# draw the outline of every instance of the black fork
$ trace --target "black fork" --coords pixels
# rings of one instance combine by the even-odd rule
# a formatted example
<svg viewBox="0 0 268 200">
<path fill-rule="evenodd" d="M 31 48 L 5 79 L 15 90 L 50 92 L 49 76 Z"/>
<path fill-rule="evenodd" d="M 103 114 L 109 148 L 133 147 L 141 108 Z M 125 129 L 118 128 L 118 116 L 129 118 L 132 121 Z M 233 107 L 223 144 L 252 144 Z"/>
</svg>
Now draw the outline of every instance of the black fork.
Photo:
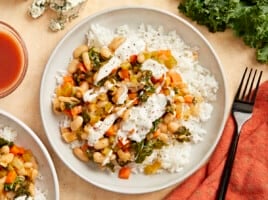
<svg viewBox="0 0 268 200">
<path fill-rule="evenodd" d="M 259 71 L 255 70 L 252 76 L 253 69 L 251 68 L 247 76 L 248 68 L 246 68 L 243 75 L 238 88 L 232 107 L 232 114 L 235 120 L 235 127 L 236 129 L 233 136 L 229 149 L 227 156 L 226 162 L 224 168 L 221 178 L 217 193 L 217 200 L 224 200 L 228 186 L 229 181 L 231 174 L 237 148 L 239 139 L 240 133 L 241 128 L 246 121 L 251 117 L 259 86 L 262 75 L 262 71 L 258 72 Z M 256 81 L 256 76 L 258 77 Z"/>
</svg>

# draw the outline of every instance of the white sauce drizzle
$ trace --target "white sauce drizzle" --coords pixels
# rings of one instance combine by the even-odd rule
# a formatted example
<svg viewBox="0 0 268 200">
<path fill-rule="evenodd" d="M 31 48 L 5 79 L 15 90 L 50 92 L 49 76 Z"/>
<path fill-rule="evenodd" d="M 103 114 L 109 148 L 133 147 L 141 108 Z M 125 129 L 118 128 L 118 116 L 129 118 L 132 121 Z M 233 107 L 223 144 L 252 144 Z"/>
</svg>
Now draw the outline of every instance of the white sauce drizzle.
<svg viewBox="0 0 268 200">
<path fill-rule="evenodd" d="M 95 100 L 101 93 L 107 93 L 108 90 L 113 87 L 113 84 L 109 83 L 106 83 L 105 86 L 100 87 L 98 90 L 94 89 L 90 89 L 85 92 L 83 96 L 83 100 L 86 102 L 91 102 Z"/>
<path fill-rule="evenodd" d="M 132 37 L 127 39 L 126 40 L 126 41 L 117 48 L 115 52 L 113 57 L 109 60 L 107 64 L 103 65 L 98 72 L 94 80 L 95 85 L 96 84 L 101 80 L 107 76 L 115 69 L 120 66 L 121 62 L 123 62 L 127 60 L 132 55 L 137 54 L 145 49 L 146 44 L 145 43 L 143 40 L 136 37 Z"/>
<path fill-rule="evenodd" d="M 150 70 L 152 72 L 152 76 L 157 79 L 159 79 L 169 70 L 165 67 L 166 66 L 152 59 L 147 59 L 142 65 L 142 70 Z"/>
<path fill-rule="evenodd" d="M 123 91 L 121 95 L 118 97 L 117 104 L 122 105 L 120 104 L 125 104 L 123 103 L 127 100 L 128 96 L 128 88 L 125 84 L 121 84 L 120 87 L 122 87 Z"/>
<path fill-rule="evenodd" d="M 129 118 L 125 121 L 121 122 L 120 127 L 118 131 L 118 137 L 123 138 L 129 138 L 134 141 L 140 142 L 141 140 L 145 138 L 146 134 L 149 132 L 153 125 L 152 123 L 157 119 L 161 117 L 165 112 L 165 107 L 167 103 L 167 97 L 163 94 L 154 94 L 148 98 L 147 102 L 146 102 L 140 106 L 134 107 L 128 110 L 130 110 Z"/>
<path fill-rule="evenodd" d="M 109 63 L 107 63 L 101 67 L 97 73 L 97 74 L 94 80 L 94 84 L 96 84 L 101 80 L 110 74 L 114 69 L 118 68 L 121 62 L 121 61 L 117 56 L 116 58 L 115 56 L 111 58 L 108 62 Z"/>
</svg>

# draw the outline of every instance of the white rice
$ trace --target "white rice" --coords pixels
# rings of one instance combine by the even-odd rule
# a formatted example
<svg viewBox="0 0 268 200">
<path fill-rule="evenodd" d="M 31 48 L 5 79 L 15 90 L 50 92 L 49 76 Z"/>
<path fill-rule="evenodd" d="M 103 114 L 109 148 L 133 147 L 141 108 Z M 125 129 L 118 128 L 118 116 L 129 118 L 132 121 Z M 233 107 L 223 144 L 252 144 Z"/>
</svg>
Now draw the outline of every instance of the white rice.
<svg viewBox="0 0 268 200">
<path fill-rule="evenodd" d="M 204 102 L 200 106 L 200 114 L 197 118 L 192 116 L 187 120 L 182 120 L 181 122 L 185 127 L 189 129 L 192 135 L 192 143 L 176 144 L 165 147 L 160 150 L 155 150 L 150 157 L 149 155 L 142 164 L 131 164 L 132 168 L 134 165 L 134 172 L 142 172 L 145 165 L 152 163 L 155 159 L 161 160 L 162 168 L 170 172 L 180 172 L 190 161 L 191 149 L 194 144 L 202 141 L 207 132 L 203 127 L 202 123 L 207 121 L 210 119 L 213 108 L 211 102 L 216 100 L 216 93 L 218 89 L 218 83 L 208 69 L 205 68 L 198 63 L 198 60 L 194 59 L 193 52 L 199 50 L 195 47 L 190 47 L 184 43 L 178 34 L 174 31 L 166 33 L 162 26 L 156 27 L 156 28 L 150 25 L 141 24 L 136 30 L 131 30 L 127 25 L 123 25 L 113 30 L 108 29 L 97 24 L 93 24 L 90 28 L 90 30 L 87 35 L 88 42 L 92 47 L 92 44 L 97 46 L 102 45 L 108 45 L 114 37 L 119 35 L 127 37 L 131 37 L 133 34 L 144 40 L 146 43 L 148 51 L 152 51 L 162 49 L 170 49 L 173 55 L 180 64 L 174 69 L 182 75 L 183 80 L 187 83 L 190 93 L 204 98 Z"/>
</svg>

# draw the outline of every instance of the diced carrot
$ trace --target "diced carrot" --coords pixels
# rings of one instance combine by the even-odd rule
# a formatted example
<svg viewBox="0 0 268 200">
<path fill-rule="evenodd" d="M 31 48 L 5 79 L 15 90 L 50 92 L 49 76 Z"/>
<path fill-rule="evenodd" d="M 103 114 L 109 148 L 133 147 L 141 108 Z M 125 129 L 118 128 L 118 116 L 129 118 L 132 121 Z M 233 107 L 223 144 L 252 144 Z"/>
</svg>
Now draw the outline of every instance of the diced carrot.
<svg viewBox="0 0 268 200">
<path fill-rule="evenodd" d="M 130 60 L 131 65 L 132 64 L 135 64 L 137 60 L 137 55 L 131 55 L 129 60 Z"/>
<path fill-rule="evenodd" d="M 72 117 L 72 115 L 71 110 L 67 109 L 63 111 L 64 114 L 70 117 Z"/>
<path fill-rule="evenodd" d="M 71 109 L 71 114 L 72 116 L 76 116 L 80 113 L 82 112 L 82 106 L 80 105 L 78 106 L 76 106 Z"/>
<path fill-rule="evenodd" d="M 170 59 L 169 58 L 171 55 L 171 51 L 169 50 L 160 50 L 159 49 L 158 54 L 159 59 L 164 60 Z"/>
<path fill-rule="evenodd" d="M 16 172 L 14 171 L 16 170 L 10 170 L 12 171 L 8 171 L 5 182 L 6 183 L 10 184 L 14 182 L 17 176 Z"/>
<path fill-rule="evenodd" d="M 137 93 L 129 93 L 128 95 L 129 99 L 133 100 L 134 99 L 137 97 Z"/>
<path fill-rule="evenodd" d="M 125 151 L 129 150 L 130 146 L 130 141 L 128 140 L 124 140 L 121 138 L 119 138 L 118 141 L 117 145 L 119 149 L 123 149 L 121 150 Z"/>
<path fill-rule="evenodd" d="M 63 78 L 64 82 L 65 83 L 69 83 L 74 84 L 74 80 L 73 80 L 72 76 L 66 76 Z"/>
<path fill-rule="evenodd" d="M 126 80 L 124 79 L 129 79 L 129 73 L 128 69 L 121 69 L 119 73 L 119 75 L 122 79 Z"/>
<path fill-rule="evenodd" d="M 160 134 L 161 133 L 159 129 L 157 129 L 153 134 L 153 138 L 157 138 Z"/>
<path fill-rule="evenodd" d="M 117 126 L 113 125 L 105 132 L 105 135 L 109 136 L 113 136 L 116 135 L 116 127 Z"/>
<path fill-rule="evenodd" d="M 73 88 L 74 84 L 75 83 L 71 82 L 68 78 L 66 83 L 65 81 L 61 86 L 57 92 L 57 95 L 60 96 L 64 96 L 68 97 L 72 95 L 73 91 Z"/>
<path fill-rule="evenodd" d="M 171 79 L 171 82 L 177 84 L 182 81 L 182 78 L 181 77 L 177 72 L 173 71 L 169 71 L 168 74 Z"/>
<path fill-rule="evenodd" d="M 137 98 L 135 98 L 133 102 L 133 105 L 138 105 L 139 103 L 139 99 Z"/>
<path fill-rule="evenodd" d="M 122 167 L 119 171 L 118 177 L 122 179 L 128 179 L 129 178 L 131 173 L 131 169 L 128 167 Z"/>
<path fill-rule="evenodd" d="M 185 95 L 184 98 L 184 102 L 187 103 L 192 103 L 193 101 L 193 96 L 191 95 Z"/>
<path fill-rule="evenodd" d="M 25 149 L 22 147 L 16 146 L 18 145 L 13 145 L 12 147 L 11 145 L 10 152 L 11 153 L 15 155 L 23 155 L 25 153 Z"/>
</svg>

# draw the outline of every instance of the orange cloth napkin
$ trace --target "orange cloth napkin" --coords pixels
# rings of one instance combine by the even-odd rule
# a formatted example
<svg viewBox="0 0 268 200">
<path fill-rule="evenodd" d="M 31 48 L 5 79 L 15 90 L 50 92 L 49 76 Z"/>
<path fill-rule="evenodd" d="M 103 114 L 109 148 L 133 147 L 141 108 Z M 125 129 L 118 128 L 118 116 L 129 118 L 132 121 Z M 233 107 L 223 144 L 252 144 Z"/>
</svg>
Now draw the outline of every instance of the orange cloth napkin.
<svg viewBox="0 0 268 200">
<path fill-rule="evenodd" d="M 252 117 L 242 128 L 240 138 L 231 176 L 228 189 L 226 196 L 226 200 L 260 200 L 268 199 L 268 80 L 260 86 L 257 96 Z M 231 116 L 228 119 L 221 139 L 208 163 L 191 176 L 167 196 L 165 200 L 216 200 L 216 193 L 225 162 L 228 149 L 234 130 L 234 122 Z"/>
</svg>

